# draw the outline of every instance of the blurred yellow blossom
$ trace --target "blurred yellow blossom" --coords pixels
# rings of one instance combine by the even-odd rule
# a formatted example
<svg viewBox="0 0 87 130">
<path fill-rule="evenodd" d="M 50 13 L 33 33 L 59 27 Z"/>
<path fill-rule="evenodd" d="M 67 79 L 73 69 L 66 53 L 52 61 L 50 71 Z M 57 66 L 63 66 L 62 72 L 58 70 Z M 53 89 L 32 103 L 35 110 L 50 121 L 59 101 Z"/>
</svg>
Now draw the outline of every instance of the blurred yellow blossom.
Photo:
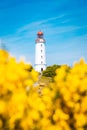
<svg viewBox="0 0 87 130">
<path fill-rule="evenodd" d="M 11 57 L 6 51 L 2 50 L 0 50 L 0 130 L 53 130 L 86 130 L 87 128 L 87 65 L 83 59 L 80 60 L 80 62 L 73 64 L 75 65 L 71 68 L 70 68 L 66 65 L 62 65 L 61 67 L 56 70 L 56 75 L 54 79 L 54 82 L 50 83 L 44 87 L 41 91 L 41 96 L 38 92 L 39 85 L 35 86 L 36 85 L 34 84 L 38 82 L 39 74 L 31 67 L 32 66 L 27 64 L 23 61 L 17 62 L 15 58 Z"/>
</svg>

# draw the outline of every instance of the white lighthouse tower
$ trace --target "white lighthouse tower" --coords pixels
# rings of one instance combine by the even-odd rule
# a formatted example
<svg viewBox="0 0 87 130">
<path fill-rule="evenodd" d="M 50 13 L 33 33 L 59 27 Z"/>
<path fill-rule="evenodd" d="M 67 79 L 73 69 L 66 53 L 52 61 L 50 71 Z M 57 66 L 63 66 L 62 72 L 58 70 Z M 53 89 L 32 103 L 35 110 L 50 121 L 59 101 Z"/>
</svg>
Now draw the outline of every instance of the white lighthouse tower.
<svg viewBox="0 0 87 130">
<path fill-rule="evenodd" d="M 43 33 L 44 32 L 40 31 L 37 33 L 37 38 L 35 42 L 36 43 L 35 48 L 35 70 L 39 72 L 41 72 L 46 69 L 46 58 L 45 45 L 46 42 L 44 38 L 43 37 Z"/>
</svg>

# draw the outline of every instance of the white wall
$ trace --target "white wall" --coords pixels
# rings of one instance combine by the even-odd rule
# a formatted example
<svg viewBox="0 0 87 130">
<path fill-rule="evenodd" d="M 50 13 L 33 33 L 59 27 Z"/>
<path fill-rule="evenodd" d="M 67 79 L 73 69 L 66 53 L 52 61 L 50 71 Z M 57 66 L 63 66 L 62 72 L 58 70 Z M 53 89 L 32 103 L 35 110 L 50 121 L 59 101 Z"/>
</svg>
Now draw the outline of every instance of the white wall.
<svg viewBox="0 0 87 130">
<path fill-rule="evenodd" d="M 41 43 L 36 43 L 35 48 L 35 70 L 41 72 L 41 68 L 43 68 L 44 71 L 46 68 L 46 56 L 45 47 L 45 43 L 43 43 L 39 42 Z"/>
</svg>

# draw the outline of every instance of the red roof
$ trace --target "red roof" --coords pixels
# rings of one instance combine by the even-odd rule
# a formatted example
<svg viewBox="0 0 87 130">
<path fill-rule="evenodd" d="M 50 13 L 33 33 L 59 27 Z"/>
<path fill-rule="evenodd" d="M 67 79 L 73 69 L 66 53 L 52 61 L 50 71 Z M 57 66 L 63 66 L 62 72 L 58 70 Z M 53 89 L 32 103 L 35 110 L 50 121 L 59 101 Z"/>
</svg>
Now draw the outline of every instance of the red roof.
<svg viewBox="0 0 87 130">
<path fill-rule="evenodd" d="M 40 31 L 36 34 L 39 35 L 43 35 L 43 33 L 44 32 Z"/>
</svg>

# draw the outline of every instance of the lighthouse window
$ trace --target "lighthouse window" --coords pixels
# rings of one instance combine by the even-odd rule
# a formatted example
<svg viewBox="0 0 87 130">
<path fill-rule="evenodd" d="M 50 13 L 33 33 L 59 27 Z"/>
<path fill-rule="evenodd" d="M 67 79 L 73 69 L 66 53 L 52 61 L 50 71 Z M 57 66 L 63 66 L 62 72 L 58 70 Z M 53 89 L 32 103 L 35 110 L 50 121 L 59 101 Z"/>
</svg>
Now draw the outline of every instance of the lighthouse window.
<svg viewBox="0 0 87 130">
<path fill-rule="evenodd" d="M 43 56 L 40 57 L 43 58 Z"/>
<path fill-rule="evenodd" d="M 42 43 L 41 46 L 42 48 Z"/>
<path fill-rule="evenodd" d="M 42 53 L 42 50 L 41 51 Z"/>
<path fill-rule="evenodd" d="M 43 64 L 42 60 L 41 63 L 42 64 Z"/>
</svg>

